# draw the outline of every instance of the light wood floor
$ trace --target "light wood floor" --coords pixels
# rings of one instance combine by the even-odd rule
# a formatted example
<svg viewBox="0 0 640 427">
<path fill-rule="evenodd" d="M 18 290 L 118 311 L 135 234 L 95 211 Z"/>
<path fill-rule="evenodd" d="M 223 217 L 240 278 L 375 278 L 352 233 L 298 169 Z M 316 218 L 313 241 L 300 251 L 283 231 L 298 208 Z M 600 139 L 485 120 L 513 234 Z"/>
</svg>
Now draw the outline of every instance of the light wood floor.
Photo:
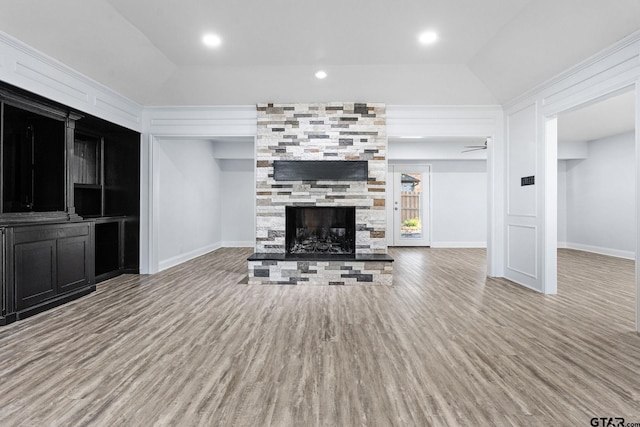
<svg viewBox="0 0 640 427">
<path fill-rule="evenodd" d="M 123 276 L 98 285 L 98 291 L 72 303 L 0 329 L 0 426 L 82 425 L 131 426 L 171 425 L 236 426 L 504 426 L 589 425 L 591 417 L 625 417 L 626 422 L 640 422 L 640 336 L 633 332 L 634 305 L 633 262 L 578 252 L 559 251 L 559 296 L 544 296 L 502 280 L 485 279 L 484 250 L 404 248 L 390 251 L 396 259 L 394 287 L 242 286 L 249 249 L 223 249 L 154 276 Z"/>
</svg>

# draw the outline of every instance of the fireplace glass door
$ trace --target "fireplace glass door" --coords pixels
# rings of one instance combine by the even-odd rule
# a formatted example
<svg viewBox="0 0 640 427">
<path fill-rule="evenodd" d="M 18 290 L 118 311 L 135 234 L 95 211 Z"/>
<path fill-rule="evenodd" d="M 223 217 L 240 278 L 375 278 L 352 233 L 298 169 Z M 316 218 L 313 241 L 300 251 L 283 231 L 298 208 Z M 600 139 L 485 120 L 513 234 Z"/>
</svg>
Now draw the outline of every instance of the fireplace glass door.
<svg viewBox="0 0 640 427">
<path fill-rule="evenodd" d="M 285 242 L 287 254 L 295 255 L 330 254 L 340 255 L 355 254 L 355 207 L 286 207 L 286 231 Z"/>
</svg>

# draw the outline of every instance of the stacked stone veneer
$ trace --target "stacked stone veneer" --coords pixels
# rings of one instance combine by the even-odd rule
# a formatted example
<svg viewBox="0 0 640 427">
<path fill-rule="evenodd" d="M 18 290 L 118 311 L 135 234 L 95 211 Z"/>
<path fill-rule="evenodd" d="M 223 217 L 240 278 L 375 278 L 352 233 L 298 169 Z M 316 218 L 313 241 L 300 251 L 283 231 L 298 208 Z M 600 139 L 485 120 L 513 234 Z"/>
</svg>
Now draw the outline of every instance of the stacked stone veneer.
<svg viewBox="0 0 640 427">
<path fill-rule="evenodd" d="M 285 206 L 356 206 L 356 254 L 387 254 L 385 200 L 387 161 L 386 157 L 387 145 L 385 105 L 376 103 L 329 103 L 325 104 L 258 104 L 258 131 L 256 143 L 256 212 L 257 216 L 256 253 L 285 253 Z M 368 179 L 364 181 L 274 181 L 272 163 L 276 160 L 366 160 L 368 164 Z M 362 263 L 349 265 L 353 261 L 333 262 L 327 263 L 315 263 L 307 268 L 316 276 L 333 276 L 327 272 L 341 266 L 357 272 L 350 278 L 355 282 L 362 282 L 385 271 L 385 266 L 371 265 L 377 273 L 372 273 Z M 304 277 L 305 264 L 294 267 L 290 261 L 276 261 L 260 261 L 250 265 L 250 282 L 268 282 L 264 275 L 264 267 L 269 267 L 278 278 L 269 276 L 271 281 L 281 281 L 282 277 L 278 272 L 287 271 L 289 278 L 294 270 L 299 277 Z M 254 275 L 254 267 L 262 268 L 258 275 Z"/>
<path fill-rule="evenodd" d="M 249 261 L 249 280 L 250 284 L 333 285 L 392 285 L 392 262 L 369 261 L 288 261 L 264 260 L 262 261 Z"/>
</svg>

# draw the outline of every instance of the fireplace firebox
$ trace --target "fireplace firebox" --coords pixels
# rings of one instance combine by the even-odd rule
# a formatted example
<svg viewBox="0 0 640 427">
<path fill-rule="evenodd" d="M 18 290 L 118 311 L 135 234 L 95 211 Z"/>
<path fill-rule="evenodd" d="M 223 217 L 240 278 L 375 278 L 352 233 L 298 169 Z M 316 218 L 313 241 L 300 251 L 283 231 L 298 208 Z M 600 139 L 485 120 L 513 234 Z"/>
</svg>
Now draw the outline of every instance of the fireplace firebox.
<svg viewBox="0 0 640 427">
<path fill-rule="evenodd" d="M 285 243 L 287 255 L 297 256 L 304 255 L 310 256 L 314 254 L 323 255 L 333 254 L 338 255 L 355 255 L 355 207 L 301 207 L 287 206 L 286 211 L 286 222 Z"/>
</svg>

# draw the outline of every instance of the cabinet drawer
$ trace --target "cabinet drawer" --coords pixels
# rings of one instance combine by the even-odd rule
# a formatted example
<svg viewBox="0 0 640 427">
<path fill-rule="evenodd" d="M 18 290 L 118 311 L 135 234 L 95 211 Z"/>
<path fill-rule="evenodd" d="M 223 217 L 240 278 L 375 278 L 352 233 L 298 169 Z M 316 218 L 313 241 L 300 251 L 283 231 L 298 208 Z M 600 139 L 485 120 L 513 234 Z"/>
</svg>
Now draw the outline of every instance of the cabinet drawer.
<svg viewBox="0 0 640 427">
<path fill-rule="evenodd" d="M 78 223 L 80 224 L 66 225 L 62 226 L 58 225 L 50 226 L 41 226 L 17 228 L 14 231 L 14 240 L 15 244 L 48 240 L 54 240 L 78 236 L 88 236 L 90 232 L 90 225 L 86 223 Z"/>
</svg>

